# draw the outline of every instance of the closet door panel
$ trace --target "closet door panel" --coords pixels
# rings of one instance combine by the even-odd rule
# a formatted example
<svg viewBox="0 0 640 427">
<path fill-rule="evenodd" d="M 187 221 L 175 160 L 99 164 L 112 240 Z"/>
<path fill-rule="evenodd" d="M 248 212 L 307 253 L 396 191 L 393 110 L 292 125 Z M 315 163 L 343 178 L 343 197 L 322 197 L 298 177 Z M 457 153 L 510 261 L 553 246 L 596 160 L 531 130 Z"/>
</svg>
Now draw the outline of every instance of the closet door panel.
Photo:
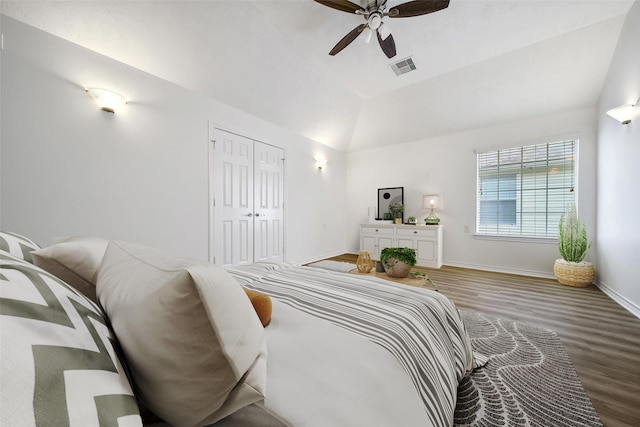
<svg viewBox="0 0 640 427">
<path fill-rule="evenodd" d="M 253 179 L 253 140 L 231 133 L 216 129 L 216 136 L 213 159 L 213 188 L 214 202 L 213 245 L 216 264 L 225 265 L 239 265 L 253 262 Z"/>
<path fill-rule="evenodd" d="M 284 260 L 283 251 L 284 231 L 282 224 L 284 215 L 282 202 L 283 198 L 283 185 L 284 151 L 280 148 L 256 141 L 254 146 L 255 154 L 255 211 L 256 231 L 254 237 L 255 261 L 264 260 Z"/>
</svg>

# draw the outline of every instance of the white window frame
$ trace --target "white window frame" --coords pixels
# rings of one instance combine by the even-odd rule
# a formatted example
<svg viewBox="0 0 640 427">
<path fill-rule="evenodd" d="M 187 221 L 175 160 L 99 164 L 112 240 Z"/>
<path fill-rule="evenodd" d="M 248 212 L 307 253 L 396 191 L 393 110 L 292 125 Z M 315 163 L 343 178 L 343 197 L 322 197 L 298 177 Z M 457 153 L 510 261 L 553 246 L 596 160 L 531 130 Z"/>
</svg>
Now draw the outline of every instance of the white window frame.
<svg viewBox="0 0 640 427">
<path fill-rule="evenodd" d="M 493 150 L 477 153 L 476 164 L 477 189 L 476 194 L 476 219 L 475 236 L 479 238 L 506 240 L 557 241 L 558 222 L 568 203 L 577 203 L 577 191 L 579 138 L 563 138 L 516 147 Z M 515 218 L 511 212 L 515 194 Z M 495 208 L 494 217 L 490 218 L 490 208 Z M 512 183 L 514 175 L 516 180 L 515 191 Z M 507 207 L 507 210 L 501 211 L 499 207 Z M 500 188 L 501 181 L 507 188 Z"/>
</svg>

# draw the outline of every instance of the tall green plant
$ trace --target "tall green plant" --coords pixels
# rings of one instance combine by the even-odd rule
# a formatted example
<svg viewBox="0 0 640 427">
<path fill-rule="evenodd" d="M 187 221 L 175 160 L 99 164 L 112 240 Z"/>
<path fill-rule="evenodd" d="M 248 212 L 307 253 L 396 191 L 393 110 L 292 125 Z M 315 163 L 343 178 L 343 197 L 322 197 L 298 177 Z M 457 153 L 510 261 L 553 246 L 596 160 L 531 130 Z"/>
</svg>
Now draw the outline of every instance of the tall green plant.
<svg viewBox="0 0 640 427">
<path fill-rule="evenodd" d="M 586 225 L 578 217 L 575 204 L 570 204 L 567 208 L 567 212 L 561 216 L 559 224 L 558 246 L 561 256 L 565 261 L 577 263 L 583 261 L 592 242 L 588 242 Z"/>
</svg>

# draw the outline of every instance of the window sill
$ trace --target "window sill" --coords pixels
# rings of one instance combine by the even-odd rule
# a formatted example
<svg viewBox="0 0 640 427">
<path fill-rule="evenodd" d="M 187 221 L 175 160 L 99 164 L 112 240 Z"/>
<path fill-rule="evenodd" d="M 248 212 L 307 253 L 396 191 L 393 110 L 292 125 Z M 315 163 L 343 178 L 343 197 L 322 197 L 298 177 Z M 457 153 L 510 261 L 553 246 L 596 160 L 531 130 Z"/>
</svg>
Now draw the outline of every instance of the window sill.
<svg viewBox="0 0 640 427">
<path fill-rule="evenodd" d="M 552 244 L 557 245 L 557 238 L 551 237 L 544 237 L 522 236 L 498 235 L 491 235 L 473 233 L 473 237 L 479 240 L 502 241 L 525 243 Z"/>
</svg>

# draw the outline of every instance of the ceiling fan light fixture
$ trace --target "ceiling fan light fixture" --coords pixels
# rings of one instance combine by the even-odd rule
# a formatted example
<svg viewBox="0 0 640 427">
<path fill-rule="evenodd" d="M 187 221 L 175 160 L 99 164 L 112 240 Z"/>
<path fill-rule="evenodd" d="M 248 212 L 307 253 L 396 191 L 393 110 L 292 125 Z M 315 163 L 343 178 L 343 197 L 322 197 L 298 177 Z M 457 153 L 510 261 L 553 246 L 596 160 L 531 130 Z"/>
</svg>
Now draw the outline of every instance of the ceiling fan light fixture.
<svg viewBox="0 0 640 427">
<path fill-rule="evenodd" d="M 367 0 L 367 7 L 348 0 L 333 1 L 325 0 L 313 0 L 316 2 L 333 9 L 362 16 L 367 21 L 346 34 L 333 48 L 328 54 L 333 56 L 340 52 L 351 43 L 364 31 L 363 41 L 369 43 L 374 32 L 379 44 L 385 55 L 390 59 L 396 56 L 396 47 L 394 38 L 389 27 L 383 24 L 383 17 L 396 18 L 412 17 L 429 14 L 447 8 L 451 0 L 412 0 L 396 5 L 392 9 L 388 9 L 387 0 Z"/>
<path fill-rule="evenodd" d="M 368 27 L 367 27 L 362 31 L 363 39 L 364 43 L 370 43 L 372 37 L 373 31 Z"/>
<path fill-rule="evenodd" d="M 368 25 L 372 30 L 376 30 L 381 26 L 382 22 L 382 18 L 379 12 L 374 12 L 369 16 L 368 21 Z"/>
</svg>

